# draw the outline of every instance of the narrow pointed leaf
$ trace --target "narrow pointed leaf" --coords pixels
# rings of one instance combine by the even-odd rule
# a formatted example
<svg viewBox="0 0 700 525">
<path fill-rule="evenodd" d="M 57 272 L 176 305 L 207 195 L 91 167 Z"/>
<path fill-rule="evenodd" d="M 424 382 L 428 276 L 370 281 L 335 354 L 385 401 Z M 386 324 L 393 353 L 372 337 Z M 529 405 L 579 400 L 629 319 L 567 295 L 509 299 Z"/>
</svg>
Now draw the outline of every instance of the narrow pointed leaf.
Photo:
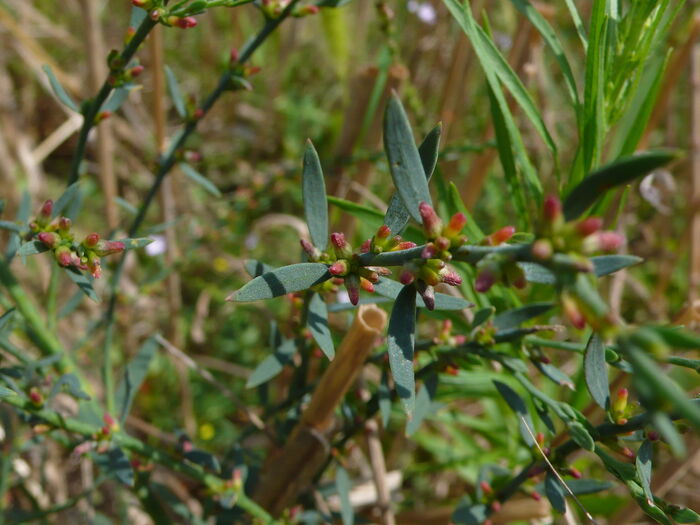
<svg viewBox="0 0 700 525">
<path fill-rule="evenodd" d="M 256 368 L 249 377 L 246 384 L 246 388 L 254 388 L 268 381 L 280 373 L 286 364 L 291 363 L 292 358 L 296 350 L 296 345 L 293 339 L 284 339 L 277 348 L 274 353 L 265 358 Z"/>
<path fill-rule="evenodd" d="M 389 385 L 389 377 L 386 369 L 383 370 L 378 390 L 378 400 L 383 429 L 388 427 L 391 414 L 391 393 Z"/>
<path fill-rule="evenodd" d="M 347 472 L 343 467 L 338 466 L 336 472 L 336 488 L 340 500 L 341 508 L 341 516 L 343 525 L 352 525 L 354 522 L 354 514 L 352 505 L 350 499 L 350 492 L 352 485 Z"/>
<path fill-rule="evenodd" d="M 593 400 L 603 409 L 607 410 L 610 403 L 610 397 L 607 366 L 605 355 L 605 347 L 597 334 L 592 334 L 586 347 L 584 357 L 584 370 L 585 382 Z"/>
<path fill-rule="evenodd" d="M 463 298 L 437 292 L 435 295 L 435 310 L 460 310 L 474 306 Z M 397 297 L 404 287 L 401 283 L 387 278 L 380 278 L 379 282 L 375 284 L 375 292 L 385 297 L 393 299 Z M 418 307 L 425 307 L 422 297 L 416 297 L 416 303 Z"/>
<path fill-rule="evenodd" d="M 80 182 L 76 182 L 67 187 L 63 194 L 62 194 L 54 204 L 51 217 L 53 218 L 57 217 L 63 213 L 73 201 L 79 197 L 80 187 Z"/>
<path fill-rule="evenodd" d="M 156 352 L 158 345 L 156 339 L 151 337 L 146 340 L 138 350 L 136 354 L 127 365 L 124 371 L 124 375 L 115 393 L 115 406 L 118 413 L 116 416 L 122 424 L 128 415 L 134 400 L 146 377 L 151 362 Z"/>
<path fill-rule="evenodd" d="M 494 379 L 493 383 L 500 394 L 509 406 L 517 415 L 520 429 L 520 433 L 523 440 L 528 446 L 534 446 L 534 442 L 531 433 L 534 433 L 534 425 L 528 410 L 523 399 L 508 385 Z"/>
<path fill-rule="evenodd" d="M 168 92 L 178 115 L 182 118 L 186 117 L 185 103 L 175 74 L 169 66 L 165 66 L 166 79 Z"/>
<path fill-rule="evenodd" d="M 107 111 L 112 113 L 118 110 L 127 100 L 129 95 L 130 89 L 125 87 L 121 87 L 114 90 L 109 98 L 103 105 L 99 111 Z"/>
<path fill-rule="evenodd" d="M 0 229 L 2 229 L 12 231 L 17 233 L 21 232 L 22 228 L 23 227 L 19 224 L 15 222 L 0 220 Z"/>
<path fill-rule="evenodd" d="M 221 197 L 221 193 L 214 183 L 196 170 L 188 164 L 183 162 L 178 165 L 184 174 L 191 180 L 200 186 L 209 193 L 215 197 Z"/>
<path fill-rule="evenodd" d="M 546 476 L 544 484 L 545 494 L 554 509 L 561 514 L 566 513 L 566 505 L 565 498 L 566 494 L 564 488 L 554 474 L 548 472 Z"/>
<path fill-rule="evenodd" d="M 326 303 L 319 294 L 315 293 L 310 301 L 308 315 L 308 327 L 314 339 L 328 359 L 331 360 L 335 357 L 335 351 L 333 341 L 328 324 L 328 313 Z"/>
<path fill-rule="evenodd" d="M 13 307 L 5 312 L 0 316 L 0 336 L 4 336 L 8 332 L 11 327 L 11 322 L 13 319 L 16 311 Z"/>
<path fill-rule="evenodd" d="M 146 237 L 144 238 L 124 238 L 116 240 L 116 242 L 120 242 L 124 244 L 125 250 L 139 249 L 144 247 L 152 243 L 153 239 Z"/>
<path fill-rule="evenodd" d="M 41 66 L 48 78 L 52 89 L 59 101 L 72 110 L 78 113 L 81 111 L 75 102 L 65 90 L 56 77 L 49 65 Z"/>
<path fill-rule="evenodd" d="M 384 120 L 384 144 L 393 181 L 399 195 L 403 203 L 413 219 L 422 224 L 422 221 L 418 207 L 421 202 L 432 204 L 427 182 L 418 150 L 415 143 L 408 118 L 398 97 L 394 92 L 388 102 Z"/>
<path fill-rule="evenodd" d="M 102 454 L 96 454 L 94 461 L 103 472 L 105 474 L 116 479 L 121 482 L 130 487 L 134 485 L 134 473 L 129 459 L 121 448 L 115 447 Z"/>
<path fill-rule="evenodd" d="M 451 523 L 458 525 L 481 525 L 487 520 L 490 510 L 488 506 L 484 504 L 470 504 L 472 503 L 458 506 L 451 517 Z"/>
<path fill-rule="evenodd" d="M 416 309 L 416 289 L 412 286 L 405 286 L 398 295 L 394 304 L 388 328 L 388 346 L 389 362 L 397 393 L 403 404 L 405 412 L 411 417 L 415 406 L 415 382 L 413 362 L 415 339 Z"/>
<path fill-rule="evenodd" d="M 249 275 L 254 278 L 259 276 L 267 272 L 274 270 L 275 268 L 262 262 L 254 259 L 250 259 L 245 261 L 244 266 Z"/>
<path fill-rule="evenodd" d="M 640 257 L 629 255 L 605 255 L 591 257 L 590 259 L 593 264 L 595 275 L 599 277 L 611 274 L 630 266 L 636 265 L 644 260 Z M 554 274 L 548 269 L 536 263 L 522 262 L 524 263 L 518 263 L 525 273 L 526 279 L 530 282 L 545 284 L 554 284 L 556 281 Z"/>
<path fill-rule="evenodd" d="M 304 154 L 302 180 L 302 193 L 306 220 L 312 242 L 320 250 L 325 250 L 328 240 L 328 204 L 326 196 L 326 191 L 323 173 L 318 153 L 309 139 Z"/>
<path fill-rule="evenodd" d="M 17 253 L 19 255 L 23 257 L 43 253 L 49 251 L 49 248 L 42 242 L 37 240 L 33 240 L 25 243 L 21 245 Z"/>
<path fill-rule="evenodd" d="M 645 440 L 639 449 L 635 460 L 638 477 L 648 503 L 653 506 L 654 500 L 651 488 L 652 460 L 653 452 L 653 445 L 649 440 Z"/>
<path fill-rule="evenodd" d="M 563 209 L 566 220 L 571 221 L 582 215 L 590 206 L 611 189 L 631 182 L 665 165 L 678 158 L 677 152 L 660 150 L 658 151 L 649 151 L 626 157 L 621 158 L 605 166 L 590 174 L 574 188 L 564 201 Z"/>
<path fill-rule="evenodd" d="M 66 273 L 69 277 L 78 287 L 80 291 L 90 299 L 97 303 L 101 302 L 99 297 L 93 286 L 93 279 L 79 270 L 73 267 L 65 268 Z"/>
<path fill-rule="evenodd" d="M 239 302 L 246 302 L 272 298 L 310 288 L 327 280 L 331 277 L 325 264 L 319 263 L 300 263 L 279 268 L 263 274 L 249 282 L 237 291 L 232 293 L 227 299 Z"/>
<path fill-rule="evenodd" d="M 437 164 L 438 156 L 439 152 L 440 138 L 442 131 L 442 125 L 438 123 L 428 134 L 418 148 L 419 155 L 426 178 L 429 181 Z M 410 219 L 410 214 L 404 205 L 402 199 L 396 191 L 392 196 L 384 218 L 384 222 L 389 228 L 393 234 L 400 234 Z"/>
<path fill-rule="evenodd" d="M 49 395 L 49 399 L 51 399 L 60 392 L 65 392 L 76 399 L 86 400 L 90 400 L 90 396 L 83 391 L 79 379 L 74 374 L 70 373 L 61 376 L 54 384 Z"/>
<path fill-rule="evenodd" d="M 197 449 L 193 449 L 184 454 L 184 458 L 190 461 L 216 473 L 219 473 L 221 469 L 218 459 L 213 455 L 205 451 Z"/>
<path fill-rule="evenodd" d="M 412 418 L 408 423 L 406 429 L 406 434 L 411 437 L 420 427 L 423 421 L 435 413 L 437 408 L 434 400 L 437 392 L 438 380 L 437 374 L 430 374 L 425 380 L 418 392 L 416 398 L 415 410 Z"/>
<path fill-rule="evenodd" d="M 668 444 L 673 454 L 676 458 L 684 458 L 687 452 L 684 439 L 675 425 L 668 415 L 662 412 L 657 412 L 652 415 L 652 422 L 654 427 L 660 434 L 664 442 Z"/>
<path fill-rule="evenodd" d="M 493 320 L 494 327 L 500 331 L 518 327 L 523 323 L 541 315 L 553 308 L 554 304 L 547 302 L 541 303 L 534 303 L 521 307 L 510 310 L 496 316 Z"/>
<path fill-rule="evenodd" d="M 584 425 L 577 421 L 569 421 L 568 426 L 569 432 L 572 439 L 575 442 L 584 450 L 593 451 L 595 448 L 595 443 L 592 437 Z"/>
</svg>

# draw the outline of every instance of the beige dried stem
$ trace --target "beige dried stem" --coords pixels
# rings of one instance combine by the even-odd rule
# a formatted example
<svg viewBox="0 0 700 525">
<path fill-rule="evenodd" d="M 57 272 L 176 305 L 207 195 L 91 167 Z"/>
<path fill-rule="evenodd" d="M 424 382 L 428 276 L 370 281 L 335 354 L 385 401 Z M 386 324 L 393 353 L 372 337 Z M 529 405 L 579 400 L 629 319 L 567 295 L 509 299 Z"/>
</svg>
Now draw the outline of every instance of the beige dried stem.
<svg viewBox="0 0 700 525">
<path fill-rule="evenodd" d="M 309 404 L 282 450 L 272 453 L 268 458 L 260 481 L 254 493 L 253 499 L 275 516 L 293 503 L 301 491 L 306 488 L 330 454 L 329 436 L 334 418 L 334 411 L 355 381 L 372 349 L 376 346 L 379 336 L 383 333 L 387 320 L 387 313 L 374 305 L 363 305 L 358 310 L 356 317 L 338 349 L 335 357 L 322 376 Z"/>
<path fill-rule="evenodd" d="M 111 120 L 104 120 L 97 129 L 97 157 L 100 183 L 103 192 L 105 213 L 108 227 L 113 231 L 118 227 L 119 218 L 115 198 L 117 194 L 117 185 L 114 167 L 114 137 Z M 88 85 L 91 93 L 95 93 L 101 88 L 106 72 L 105 56 L 106 56 L 98 3 L 93 0 L 80 0 L 81 11 L 85 28 L 85 41 L 88 57 Z"/>
</svg>

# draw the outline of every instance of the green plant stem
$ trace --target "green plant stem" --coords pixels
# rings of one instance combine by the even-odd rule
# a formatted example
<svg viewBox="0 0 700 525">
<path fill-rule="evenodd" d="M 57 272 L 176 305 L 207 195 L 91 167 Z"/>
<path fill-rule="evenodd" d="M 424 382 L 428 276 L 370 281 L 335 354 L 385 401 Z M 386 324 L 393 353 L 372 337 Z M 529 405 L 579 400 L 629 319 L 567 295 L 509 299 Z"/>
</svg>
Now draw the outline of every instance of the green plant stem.
<svg viewBox="0 0 700 525">
<path fill-rule="evenodd" d="M 147 213 L 163 181 L 175 164 L 178 150 L 183 147 L 189 137 L 196 129 L 199 119 L 189 121 L 169 147 L 167 152 L 158 159 L 157 169 L 155 179 L 140 207 L 129 229 L 129 237 L 136 236 L 145 219 Z M 126 259 L 129 253 L 127 250 L 121 257 L 113 274 L 110 284 L 111 294 L 107 310 L 105 314 L 105 336 L 103 344 L 103 377 L 105 388 L 105 400 L 109 411 L 113 414 L 114 400 L 114 385 L 111 366 L 112 360 L 112 349 L 118 285 L 120 281 Z M 243 65 L 268 37 L 292 11 L 298 0 L 292 0 L 279 17 L 272 19 L 268 18 L 260 32 L 247 43 L 241 51 L 238 62 Z M 216 87 L 206 98 L 200 107 L 205 116 L 224 92 L 230 89 L 233 73 L 231 69 L 227 69 L 221 76 Z"/>
<path fill-rule="evenodd" d="M 170 455 L 145 443 L 119 430 L 110 436 L 113 444 L 131 452 L 138 454 L 152 461 L 198 481 L 205 485 L 214 492 L 221 493 L 226 489 L 226 481 L 219 477 L 206 471 L 199 465 L 190 463 Z M 86 439 L 92 439 L 95 434 L 101 431 L 100 428 L 71 418 L 67 418 L 49 409 L 35 407 L 29 400 L 18 395 L 13 395 L 2 398 L 3 402 L 32 414 L 41 419 L 49 426 L 79 435 Z M 271 516 L 263 509 L 250 499 L 241 491 L 237 496 L 236 504 L 250 514 L 266 523 L 273 523 Z"/>
<path fill-rule="evenodd" d="M 102 106 L 114 89 L 114 87 L 110 82 L 110 77 L 108 77 L 95 97 L 84 106 L 83 112 L 84 120 L 79 133 L 78 141 L 72 161 L 68 183 L 70 185 L 77 181 L 80 175 L 80 166 L 84 157 L 90 130 L 94 127 L 96 118 Z M 138 49 L 140 45 L 157 23 L 147 16 L 140 25 L 135 33 L 119 55 L 121 62 L 126 66 Z"/>
<path fill-rule="evenodd" d="M 54 264 L 51 267 L 51 272 L 47 295 L 46 309 L 47 329 L 52 333 L 56 333 L 57 315 L 57 299 L 60 280 L 60 268 Z"/>
</svg>

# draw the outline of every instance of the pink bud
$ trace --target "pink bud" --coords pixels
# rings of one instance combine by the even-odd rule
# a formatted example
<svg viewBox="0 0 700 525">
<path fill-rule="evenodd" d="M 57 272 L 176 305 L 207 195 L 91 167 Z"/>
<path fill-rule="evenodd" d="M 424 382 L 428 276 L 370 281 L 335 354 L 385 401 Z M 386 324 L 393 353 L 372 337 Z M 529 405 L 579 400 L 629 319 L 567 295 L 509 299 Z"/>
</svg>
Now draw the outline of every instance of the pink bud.
<svg viewBox="0 0 700 525">
<path fill-rule="evenodd" d="M 48 247 L 52 248 L 59 242 L 60 238 L 56 233 L 50 232 L 42 232 L 37 235 L 38 239 Z"/>
<path fill-rule="evenodd" d="M 480 482 L 480 487 L 484 494 L 489 495 L 493 493 L 493 490 L 491 486 L 486 480 Z"/>
<path fill-rule="evenodd" d="M 57 261 L 59 265 L 66 267 L 74 265 L 73 253 L 71 251 L 68 247 L 59 247 L 55 252 L 55 256 Z"/>
<path fill-rule="evenodd" d="M 543 209 L 544 217 L 547 222 L 553 222 L 559 218 L 562 212 L 562 205 L 560 200 L 555 196 L 551 195 L 545 198 Z"/>
<path fill-rule="evenodd" d="M 584 328 L 586 321 L 575 300 L 570 295 L 562 295 L 561 300 L 564 313 L 573 326 L 579 330 Z"/>
<path fill-rule="evenodd" d="M 88 261 L 87 268 L 95 279 L 102 277 L 102 272 L 99 258 L 95 257 Z"/>
<path fill-rule="evenodd" d="M 403 241 L 398 244 L 394 249 L 395 250 L 404 250 L 416 247 L 416 243 L 409 241 Z"/>
<path fill-rule="evenodd" d="M 170 23 L 178 27 L 183 29 L 192 28 L 197 25 L 197 20 L 193 17 L 189 16 L 189 17 L 178 18 L 173 22 L 169 20 Z"/>
<path fill-rule="evenodd" d="M 347 242 L 343 233 L 333 232 L 335 233 L 331 233 L 330 238 L 331 243 L 338 258 L 347 259 L 352 255 L 352 249 Z"/>
<path fill-rule="evenodd" d="M 568 470 L 569 475 L 576 479 L 581 479 L 582 477 L 582 473 L 577 469 L 573 467 L 570 467 Z"/>
<path fill-rule="evenodd" d="M 474 287 L 477 292 L 484 293 L 488 291 L 496 282 L 496 277 L 492 270 L 488 269 L 483 269 L 477 274 L 475 282 Z"/>
<path fill-rule="evenodd" d="M 421 296 L 427 309 L 431 311 L 435 309 L 435 292 L 433 286 L 426 286 L 420 279 L 417 283 L 417 291 Z"/>
<path fill-rule="evenodd" d="M 129 74 L 132 78 L 136 78 L 137 77 L 144 71 L 144 66 L 140 65 L 136 65 L 129 70 Z"/>
<path fill-rule="evenodd" d="M 602 219 L 598 217 L 590 217 L 579 222 L 576 226 L 576 230 L 582 237 L 586 237 L 600 230 L 602 226 Z"/>
<path fill-rule="evenodd" d="M 84 242 L 84 245 L 88 247 L 95 247 L 100 239 L 99 235 L 96 233 L 92 233 L 87 236 Z"/>
<path fill-rule="evenodd" d="M 391 229 L 385 224 L 381 226 L 380 227 L 375 235 L 376 239 L 386 239 L 390 237 L 391 233 Z"/>
<path fill-rule="evenodd" d="M 462 230 L 466 224 L 467 220 L 466 216 L 462 213 L 458 212 L 451 217 L 446 227 L 442 234 L 449 238 L 453 237 L 459 234 Z"/>
<path fill-rule="evenodd" d="M 360 254 L 361 253 L 367 253 L 371 250 L 372 239 L 366 239 L 362 244 L 359 249 Z"/>
<path fill-rule="evenodd" d="M 142 8 L 146 5 L 149 0 L 132 0 L 132 4 L 133 6 Z"/>
<path fill-rule="evenodd" d="M 72 226 L 72 222 L 69 218 L 65 217 L 60 217 L 58 221 L 58 229 L 63 232 L 68 232 Z"/>
<path fill-rule="evenodd" d="M 30 390 L 29 394 L 29 398 L 32 403 L 37 406 L 43 404 L 43 397 L 42 395 L 36 387 L 32 387 Z"/>
<path fill-rule="evenodd" d="M 444 251 L 449 250 L 451 244 L 450 240 L 447 237 L 441 236 L 437 238 L 436 238 L 434 242 L 436 248 L 440 251 Z"/>
<path fill-rule="evenodd" d="M 362 289 L 372 294 L 375 290 L 373 283 L 369 280 L 363 277 L 360 277 L 360 285 Z"/>
<path fill-rule="evenodd" d="M 116 424 L 116 422 L 113 418 L 109 413 L 105 413 L 103 416 L 103 420 L 105 424 L 113 428 Z"/>
<path fill-rule="evenodd" d="M 344 282 L 351 304 L 357 305 L 359 301 L 359 288 L 360 282 L 359 277 L 355 274 L 350 274 L 345 278 Z"/>
<path fill-rule="evenodd" d="M 339 260 L 332 264 L 329 268 L 329 274 L 336 276 L 345 276 L 348 272 L 348 263 L 344 260 Z"/>
<path fill-rule="evenodd" d="M 120 241 L 108 241 L 100 240 L 95 247 L 94 251 L 100 257 L 117 253 L 124 251 L 125 247 L 124 243 Z"/>
<path fill-rule="evenodd" d="M 438 216 L 432 206 L 425 202 L 421 202 L 419 205 L 419 212 L 421 216 L 425 233 L 429 239 L 434 239 L 440 235 L 443 227 L 442 221 Z"/>
<path fill-rule="evenodd" d="M 232 48 L 230 52 L 230 62 L 231 64 L 235 64 L 239 59 L 239 52 L 237 48 Z"/>
<path fill-rule="evenodd" d="M 537 491 L 533 491 L 530 495 L 532 498 L 534 500 L 538 502 L 541 501 L 542 497 Z"/>
<path fill-rule="evenodd" d="M 435 258 L 437 254 L 437 250 L 436 246 L 432 243 L 427 243 L 424 247 L 421 253 L 421 257 L 424 259 L 431 259 Z"/>
<path fill-rule="evenodd" d="M 553 254 L 553 249 L 552 245 L 550 241 L 546 239 L 537 239 L 532 245 L 532 252 L 533 256 L 541 260 L 547 260 L 551 258 Z"/>
<path fill-rule="evenodd" d="M 300 245 L 307 255 L 310 261 L 315 262 L 320 258 L 321 254 L 320 250 L 317 249 L 312 243 L 305 239 L 300 239 Z"/>
<path fill-rule="evenodd" d="M 40 214 L 44 217 L 46 218 L 50 218 L 52 214 L 53 208 L 53 204 L 54 204 L 52 200 L 46 200 L 42 205 L 40 210 Z"/>
<path fill-rule="evenodd" d="M 489 236 L 489 240 L 490 244 L 496 246 L 506 242 L 514 235 L 515 231 L 515 226 L 505 226 Z"/>
<path fill-rule="evenodd" d="M 605 231 L 598 233 L 598 241 L 600 246 L 600 250 L 606 252 L 610 252 L 618 250 L 624 242 L 624 237 L 616 232 L 610 231 Z"/>
<path fill-rule="evenodd" d="M 460 276 L 455 272 L 447 268 L 443 268 L 439 273 L 440 276 L 443 282 L 449 285 L 454 286 L 458 286 L 462 284 L 462 280 Z"/>
<path fill-rule="evenodd" d="M 408 285 L 412 283 L 414 281 L 415 277 L 412 271 L 411 271 L 407 269 L 403 269 L 400 274 L 399 277 L 399 281 L 404 285 Z"/>
<path fill-rule="evenodd" d="M 308 15 L 312 15 L 317 14 L 320 10 L 318 6 L 314 5 L 309 5 L 302 7 L 301 11 L 305 14 Z"/>
</svg>

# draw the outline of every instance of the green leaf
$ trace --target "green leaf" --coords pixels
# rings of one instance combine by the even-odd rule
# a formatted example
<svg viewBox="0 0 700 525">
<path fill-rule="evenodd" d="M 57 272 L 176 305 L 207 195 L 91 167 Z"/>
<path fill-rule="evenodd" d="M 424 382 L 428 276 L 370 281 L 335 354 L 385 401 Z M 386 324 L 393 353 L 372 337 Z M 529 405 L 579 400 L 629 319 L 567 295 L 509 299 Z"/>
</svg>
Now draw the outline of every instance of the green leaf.
<svg viewBox="0 0 700 525">
<path fill-rule="evenodd" d="M 221 193 L 214 183 L 194 169 L 193 167 L 186 163 L 182 162 L 178 164 L 178 165 L 185 175 L 191 180 L 202 187 L 202 188 L 215 197 L 221 197 Z"/>
<path fill-rule="evenodd" d="M 15 313 L 15 308 L 10 308 L 4 313 L 0 317 L 0 337 L 5 336 L 11 327 L 11 321 L 13 320 Z"/>
<path fill-rule="evenodd" d="M 534 425 L 528 410 L 523 399 L 511 387 L 504 383 L 496 380 L 492 380 L 495 387 L 511 409 L 519 416 L 518 419 L 521 437 L 528 447 L 534 446 L 534 441 L 532 435 L 534 432 Z"/>
<path fill-rule="evenodd" d="M 385 430 L 388 426 L 391 414 L 391 391 L 389 385 L 389 378 L 387 370 L 383 369 L 378 391 L 378 398 L 379 408 L 383 427 Z"/>
<path fill-rule="evenodd" d="M 579 217 L 596 201 L 611 189 L 626 184 L 659 168 L 678 158 L 677 153 L 671 151 L 660 150 L 656 151 L 648 151 L 621 158 L 595 171 L 588 176 L 572 190 L 564 201 L 563 208 L 565 218 L 568 222 Z"/>
<path fill-rule="evenodd" d="M 140 249 L 152 243 L 154 239 L 148 238 L 123 238 L 118 240 L 115 242 L 120 242 L 124 244 L 126 250 Z"/>
<path fill-rule="evenodd" d="M 492 306 L 490 306 L 479 310 L 475 312 L 472 323 L 471 328 L 473 329 L 483 324 L 491 318 L 495 311 L 495 308 Z"/>
<path fill-rule="evenodd" d="M 415 338 L 416 314 L 416 290 L 414 286 L 405 286 L 396 298 L 389 323 L 387 344 L 388 348 L 389 362 L 397 393 L 403 404 L 405 412 L 412 418 L 415 402 L 415 381 L 413 365 Z"/>
<path fill-rule="evenodd" d="M 628 255 L 605 255 L 591 257 L 590 259 L 594 266 L 594 274 L 599 277 L 611 274 L 630 266 L 640 263 L 644 260 L 639 257 Z M 554 284 L 556 281 L 554 274 L 548 269 L 536 263 L 523 262 L 518 264 L 523 270 L 528 281 L 531 282 L 545 284 Z"/>
<path fill-rule="evenodd" d="M 134 473 L 130 461 L 122 449 L 118 447 L 115 447 L 103 454 L 95 454 L 94 460 L 98 467 L 102 470 L 104 474 L 114 478 L 130 487 L 134 485 Z"/>
<path fill-rule="evenodd" d="M 249 275 L 254 278 L 259 276 L 267 272 L 274 270 L 275 268 L 262 262 L 254 259 L 250 259 L 245 261 L 244 266 Z"/>
<path fill-rule="evenodd" d="M 403 203 L 413 219 L 422 224 L 422 221 L 418 207 L 421 202 L 432 204 L 427 182 L 418 150 L 415 143 L 408 118 L 397 95 L 393 93 L 388 102 L 384 120 L 384 144 L 393 181 L 399 195 Z"/>
<path fill-rule="evenodd" d="M 302 193 L 306 219 L 311 239 L 315 247 L 322 251 L 326 248 L 328 240 L 328 204 L 326 196 L 326 191 L 323 173 L 318 153 L 309 139 L 304 154 L 302 180 Z"/>
<path fill-rule="evenodd" d="M 353 215 L 369 228 L 375 230 L 384 223 L 384 216 L 382 212 L 378 210 L 349 201 L 329 195 L 327 199 L 329 203 Z"/>
<path fill-rule="evenodd" d="M 216 473 L 219 473 L 221 469 L 219 462 L 215 456 L 202 450 L 194 449 L 184 453 L 185 459 L 201 466 Z"/>
<path fill-rule="evenodd" d="M 577 421 L 569 421 L 567 424 L 572 440 L 578 444 L 583 450 L 593 451 L 595 448 L 595 442 L 594 440 L 584 425 Z"/>
<path fill-rule="evenodd" d="M 416 397 L 415 410 L 412 418 L 408 423 L 406 429 L 406 435 L 411 436 L 419 429 L 422 422 L 437 411 L 434 401 L 437 392 L 438 380 L 437 374 L 431 374 L 425 380 Z"/>
<path fill-rule="evenodd" d="M 255 278 L 226 298 L 230 301 L 246 302 L 272 298 L 306 289 L 326 281 L 331 277 L 326 264 L 319 263 L 300 263 L 279 268 L 263 274 Z"/>
<path fill-rule="evenodd" d="M 354 514 L 350 498 L 350 491 L 352 487 L 350 479 L 346 470 L 339 465 L 336 470 L 336 488 L 340 500 L 341 508 L 341 516 L 343 525 L 352 525 L 354 522 Z"/>
<path fill-rule="evenodd" d="M 246 388 L 254 388 L 268 381 L 280 373 L 286 364 L 291 363 L 292 358 L 296 351 L 296 345 L 294 339 L 284 339 L 276 349 L 274 353 L 268 356 L 260 363 L 249 377 L 246 384 Z"/>
<path fill-rule="evenodd" d="M 66 188 L 66 189 L 54 204 L 51 217 L 55 218 L 62 214 L 75 199 L 79 198 L 80 190 L 80 182 L 75 182 Z"/>
<path fill-rule="evenodd" d="M 530 121 L 549 149 L 555 153 L 556 147 L 534 102 L 522 82 L 484 30 L 476 24 L 472 14 L 470 1 L 463 4 L 458 0 L 443 0 L 448 9 L 456 20 L 471 42 L 482 66 L 487 75 L 495 74 L 498 78 L 509 91 Z"/>
<path fill-rule="evenodd" d="M 17 396 L 18 394 L 14 391 L 10 389 L 3 386 L 0 386 L 0 399 L 4 399 L 2 398 Z"/>
<path fill-rule="evenodd" d="M 22 244 L 17 253 L 18 255 L 23 256 L 28 256 L 43 253 L 50 250 L 43 242 L 37 240 L 33 240 Z"/>
<path fill-rule="evenodd" d="M 430 131 L 418 148 L 419 155 L 421 159 L 421 163 L 427 180 L 429 181 L 433 173 L 437 163 L 439 151 L 440 138 L 442 130 L 441 122 Z M 393 234 L 400 234 L 410 219 L 410 214 L 404 205 L 402 199 L 396 191 L 392 196 L 384 218 L 384 222 L 389 228 Z"/>
<path fill-rule="evenodd" d="M 551 471 L 548 471 L 545 479 L 544 486 L 545 494 L 554 509 L 561 514 L 566 513 L 566 506 L 565 497 L 566 495 L 565 490 L 561 483 Z"/>
<path fill-rule="evenodd" d="M 93 279 L 76 268 L 72 267 L 64 268 L 64 269 L 69 278 L 77 285 L 80 291 L 90 299 L 97 303 L 102 302 L 94 289 L 93 284 L 94 279 Z"/>
<path fill-rule="evenodd" d="M 672 507 L 667 509 L 667 511 L 670 516 L 676 523 L 687 524 L 696 524 L 700 523 L 700 515 L 694 511 L 688 508 L 678 508 Z"/>
<path fill-rule="evenodd" d="M 654 498 L 651 489 L 652 458 L 653 456 L 653 445 L 649 440 L 645 440 L 642 444 L 637 453 L 635 463 L 638 477 L 648 504 L 654 505 Z"/>
<path fill-rule="evenodd" d="M 46 74 L 49 80 L 49 82 L 54 93 L 59 100 L 61 102 L 70 109 L 80 114 L 80 110 L 78 106 L 68 94 L 55 76 L 50 66 L 48 65 L 43 65 L 42 68 Z"/>
<path fill-rule="evenodd" d="M 23 227 L 19 224 L 15 222 L 7 221 L 2 220 L 1 222 L 0 220 L 0 229 L 2 229 L 12 231 L 17 233 L 21 232 L 22 228 Z"/>
<path fill-rule="evenodd" d="M 121 87 L 114 90 L 109 98 L 103 105 L 99 111 L 108 111 L 112 113 L 118 110 L 127 100 L 129 95 L 130 89 L 125 87 Z"/>
<path fill-rule="evenodd" d="M 450 182 L 448 185 L 447 198 L 445 204 L 449 211 L 450 215 L 460 212 L 464 214 L 467 218 L 467 222 L 464 229 L 469 239 L 473 243 L 479 243 L 485 236 L 474 219 L 462 200 L 458 189 L 454 182 Z"/>
<path fill-rule="evenodd" d="M 694 332 L 677 326 L 646 326 L 645 328 L 652 330 L 663 339 L 665 343 L 674 348 L 687 349 L 700 349 L 700 336 Z"/>
<path fill-rule="evenodd" d="M 605 410 L 609 409 L 610 397 L 607 367 L 605 355 L 605 348 L 600 338 L 597 334 L 592 334 L 586 346 L 584 357 L 584 371 L 585 381 L 592 398 L 599 406 Z"/>
<path fill-rule="evenodd" d="M 117 389 L 115 395 L 115 405 L 119 421 L 123 424 L 131 409 L 134 399 L 147 375 L 149 366 L 156 352 L 158 345 L 155 338 L 150 337 L 141 345 L 136 354 L 127 365 L 124 371 L 124 376 Z"/>
<path fill-rule="evenodd" d="M 435 295 L 435 310 L 460 310 L 474 306 L 463 298 L 437 292 Z M 402 284 L 396 281 L 382 277 L 374 286 L 375 292 L 385 297 L 392 299 L 396 298 L 404 288 Z M 422 297 L 416 297 L 417 307 L 425 307 Z"/>
<path fill-rule="evenodd" d="M 484 504 L 472 504 L 459 505 L 451 517 L 451 523 L 458 525 L 481 525 L 487 520 L 489 513 L 489 507 Z"/>
<path fill-rule="evenodd" d="M 114 197 L 114 201 L 118 206 L 131 215 L 136 216 L 138 213 L 138 209 L 126 200 L 120 197 Z"/>
<path fill-rule="evenodd" d="M 309 303 L 308 318 L 308 327 L 314 339 L 328 359 L 331 360 L 335 357 L 335 351 L 333 341 L 328 324 L 328 313 L 325 301 L 319 294 L 314 293 Z"/>
<path fill-rule="evenodd" d="M 615 487 L 614 483 L 607 481 L 602 481 L 591 479 L 572 479 L 567 481 L 567 485 L 575 495 L 584 495 L 591 494 L 611 489 Z"/>
<path fill-rule="evenodd" d="M 170 67 L 166 65 L 165 68 L 166 78 L 168 93 L 178 114 L 181 118 L 185 118 L 187 114 L 183 97 L 177 80 L 174 73 Z"/>
<path fill-rule="evenodd" d="M 90 400 L 90 396 L 85 392 L 82 389 L 79 379 L 73 373 L 67 373 L 58 378 L 58 379 L 54 384 L 49 395 L 49 399 L 51 399 L 60 392 L 64 391 L 76 399 Z"/>
<path fill-rule="evenodd" d="M 541 303 L 533 303 L 517 308 L 505 312 L 496 316 L 493 320 L 493 325 L 498 331 L 502 331 L 518 327 L 523 323 L 541 315 L 553 308 L 554 304 L 546 301 Z"/>
</svg>

